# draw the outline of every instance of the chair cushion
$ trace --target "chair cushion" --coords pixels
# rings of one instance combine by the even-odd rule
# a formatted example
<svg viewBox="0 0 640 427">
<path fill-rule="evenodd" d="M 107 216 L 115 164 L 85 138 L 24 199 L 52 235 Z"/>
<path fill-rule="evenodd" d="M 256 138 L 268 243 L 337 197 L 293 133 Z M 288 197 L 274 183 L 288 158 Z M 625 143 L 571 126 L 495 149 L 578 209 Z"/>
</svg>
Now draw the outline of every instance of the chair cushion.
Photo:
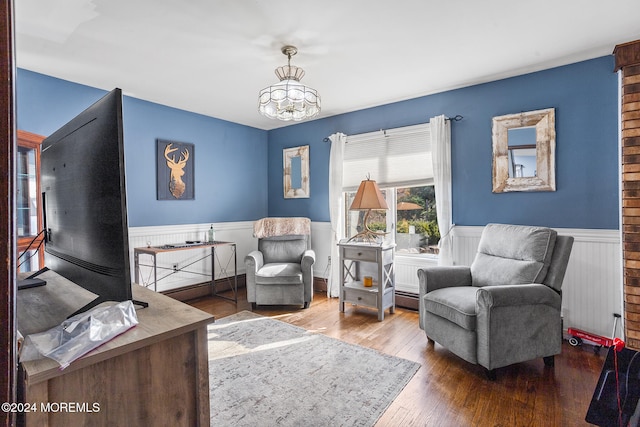
<svg viewBox="0 0 640 427">
<path fill-rule="evenodd" d="M 256 284 L 266 285 L 267 284 L 287 284 L 298 285 L 303 283 L 302 273 L 300 264 L 294 263 L 269 263 L 261 267 L 256 273 Z"/>
<path fill-rule="evenodd" d="M 542 283 L 545 277 L 549 267 L 557 235 L 556 231 L 550 228 L 499 224 L 488 224 L 483 231 L 475 259 L 471 266 L 472 284 L 476 287 L 511 284 Z"/>
<path fill-rule="evenodd" d="M 457 286 L 438 289 L 424 295 L 424 304 L 425 310 L 450 321 L 467 330 L 476 331 L 476 294 L 478 289 L 472 286 Z"/>
<path fill-rule="evenodd" d="M 284 240 L 273 240 L 261 239 L 259 242 L 259 249 L 263 254 L 265 264 L 266 263 L 300 263 L 306 249 L 308 249 L 306 239 Z"/>
</svg>

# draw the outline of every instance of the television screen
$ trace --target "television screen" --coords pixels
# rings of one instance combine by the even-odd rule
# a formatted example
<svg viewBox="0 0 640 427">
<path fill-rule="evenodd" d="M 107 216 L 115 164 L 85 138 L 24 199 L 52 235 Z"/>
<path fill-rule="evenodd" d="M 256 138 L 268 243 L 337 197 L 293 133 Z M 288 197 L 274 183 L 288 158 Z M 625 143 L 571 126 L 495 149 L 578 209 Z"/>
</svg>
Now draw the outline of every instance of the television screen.
<svg viewBox="0 0 640 427">
<path fill-rule="evenodd" d="M 132 299 L 128 236 L 122 116 L 122 91 L 116 88 L 70 121 L 43 141 L 41 157 L 41 181 L 45 234 L 45 266 L 97 295 L 96 299 L 86 306 L 80 308 L 76 313 L 87 310 L 104 301 L 122 301 Z"/>
</svg>

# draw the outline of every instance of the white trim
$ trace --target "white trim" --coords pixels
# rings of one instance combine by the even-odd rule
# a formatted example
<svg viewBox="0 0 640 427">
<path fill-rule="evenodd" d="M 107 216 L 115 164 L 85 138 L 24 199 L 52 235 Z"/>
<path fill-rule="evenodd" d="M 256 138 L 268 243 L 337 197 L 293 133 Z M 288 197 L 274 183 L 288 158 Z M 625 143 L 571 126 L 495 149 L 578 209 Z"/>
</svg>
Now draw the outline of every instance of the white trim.
<svg viewBox="0 0 640 427">
<path fill-rule="evenodd" d="M 207 232 L 212 224 L 216 233 L 216 240 L 236 242 L 237 250 L 238 274 L 246 273 L 244 259 L 248 253 L 257 249 L 257 239 L 253 237 L 253 221 L 236 222 L 190 224 L 136 227 L 129 228 L 129 237 L 131 272 L 131 277 L 135 282 L 133 251 L 135 247 L 145 246 L 148 240 L 154 246 L 170 243 L 178 243 L 189 239 L 194 240 L 204 239 Z M 330 222 L 311 222 L 311 240 L 312 248 L 316 254 L 316 262 L 313 267 L 315 277 L 327 278 L 327 267 L 329 263 L 331 227 Z M 176 274 L 166 280 L 165 286 L 159 286 L 158 290 L 167 290 L 205 281 L 206 277 L 200 276 Z M 158 258 L 158 264 L 166 268 L 173 263 L 189 263 L 191 259 L 199 256 L 196 250 L 167 255 L 166 259 Z M 190 269 L 210 274 L 209 260 Z M 148 276 L 149 272 L 141 274 L 143 277 Z"/>
<path fill-rule="evenodd" d="M 211 225 L 213 225 L 215 230 L 223 230 L 227 231 L 234 230 L 241 230 L 252 229 L 253 225 L 253 221 L 246 221 L 242 222 L 207 223 L 197 224 L 166 225 L 156 226 L 152 226 L 132 227 L 128 228 L 129 238 L 145 236 L 152 234 L 159 235 L 171 235 L 176 234 L 191 233 L 199 238 L 203 238 L 204 234 L 208 231 Z"/>
<path fill-rule="evenodd" d="M 172 243 L 179 243 L 189 240 L 206 240 L 209 228 L 213 225 L 215 232 L 215 239 L 221 241 L 228 241 L 236 243 L 236 249 L 238 274 L 245 274 L 244 258 L 249 252 L 257 248 L 257 240 L 253 236 L 253 221 L 237 222 L 191 224 L 133 227 L 129 228 L 130 265 L 132 281 L 135 281 L 134 248 L 146 246 L 148 241 L 154 246 Z M 189 251 L 182 251 L 159 255 L 156 261 L 159 269 L 165 272 L 170 271 L 172 264 L 189 265 L 189 272 L 194 270 L 195 274 L 175 273 L 158 282 L 157 291 L 164 291 L 204 282 L 210 280 L 211 268 L 211 260 L 195 261 L 203 256 L 205 249 L 200 250 L 194 249 Z M 152 276 L 149 269 L 141 268 L 141 281 L 148 282 Z M 226 262 L 228 255 L 224 255 L 230 248 L 220 247 L 221 262 Z M 217 263 L 216 271 L 222 271 L 226 265 L 221 266 Z M 227 275 L 234 273 L 232 266 Z M 216 277 L 221 278 L 217 272 Z"/>
<path fill-rule="evenodd" d="M 600 229 L 585 229 L 563 228 L 553 228 L 561 235 L 573 236 L 575 241 L 590 242 L 616 243 L 620 242 L 620 230 Z M 480 237 L 484 226 L 454 226 L 451 232 L 454 237 Z"/>
<path fill-rule="evenodd" d="M 421 268 L 429 267 L 438 265 L 438 260 L 437 256 L 404 255 L 396 253 L 394 270 L 395 268 L 396 290 L 398 291 L 412 293 L 417 295 L 419 292 L 419 287 L 417 275 L 417 270 Z"/>
<path fill-rule="evenodd" d="M 311 222 L 311 244 L 316 256 L 316 261 L 313 267 L 313 276 L 321 278 L 328 279 L 328 272 L 329 258 L 331 254 L 331 242 L 332 228 L 330 222 Z M 338 262 L 336 258 L 336 263 Z"/>
</svg>

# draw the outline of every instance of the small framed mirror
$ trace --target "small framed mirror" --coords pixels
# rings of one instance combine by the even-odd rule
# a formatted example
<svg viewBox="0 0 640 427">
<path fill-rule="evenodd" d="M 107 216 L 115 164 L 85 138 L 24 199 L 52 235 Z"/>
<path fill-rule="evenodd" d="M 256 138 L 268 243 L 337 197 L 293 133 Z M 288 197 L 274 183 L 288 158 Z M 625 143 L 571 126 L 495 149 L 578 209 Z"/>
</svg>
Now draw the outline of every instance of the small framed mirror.
<svg viewBox="0 0 640 427">
<path fill-rule="evenodd" d="M 283 150 L 283 176 L 284 198 L 309 198 L 309 145 L 289 148 Z"/>
<path fill-rule="evenodd" d="M 555 108 L 546 109 L 494 117 L 492 122 L 493 154 L 493 193 L 520 191 L 555 191 Z"/>
</svg>

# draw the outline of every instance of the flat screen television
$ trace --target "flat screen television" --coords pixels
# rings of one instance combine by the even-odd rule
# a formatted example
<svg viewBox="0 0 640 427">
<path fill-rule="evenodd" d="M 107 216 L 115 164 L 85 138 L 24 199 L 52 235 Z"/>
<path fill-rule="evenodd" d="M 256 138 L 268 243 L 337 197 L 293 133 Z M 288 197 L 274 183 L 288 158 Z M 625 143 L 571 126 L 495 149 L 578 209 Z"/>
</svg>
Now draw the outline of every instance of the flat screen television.
<svg viewBox="0 0 640 427">
<path fill-rule="evenodd" d="M 41 163 L 41 181 L 45 238 L 45 266 L 98 296 L 97 298 L 71 315 L 83 312 L 105 301 L 119 302 L 132 299 L 126 196 L 122 112 L 122 90 L 116 88 L 60 128 L 42 142 Z"/>
</svg>

